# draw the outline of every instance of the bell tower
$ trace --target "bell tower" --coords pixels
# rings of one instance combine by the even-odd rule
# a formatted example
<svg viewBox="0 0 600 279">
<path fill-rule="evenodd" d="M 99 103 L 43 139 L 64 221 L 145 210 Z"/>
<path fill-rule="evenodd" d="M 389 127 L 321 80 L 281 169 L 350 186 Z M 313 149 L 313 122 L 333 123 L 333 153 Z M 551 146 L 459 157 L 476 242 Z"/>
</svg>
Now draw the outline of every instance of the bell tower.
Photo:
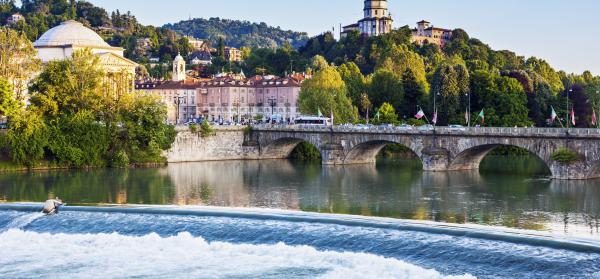
<svg viewBox="0 0 600 279">
<path fill-rule="evenodd" d="M 378 36 L 392 32 L 392 26 L 393 20 L 389 12 L 388 7 L 388 0 L 364 0 L 364 18 L 358 22 L 358 29 L 361 33 L 366 34 L 369 36 Z"/>
<path fill-rule="evenodd" d="M 185 81 L 186 75 L 186 63 L 183 57 L 179 54 L 176 57 L 173 62 L 173 67 L 172 80 L 175 81 Z"/>
<path fill-rule="evenodd" d="M 387 17 L 389 16 L 387 0 L 365 0 L 364 3 L 364 18 L 383 17 Z"/>
</svg>

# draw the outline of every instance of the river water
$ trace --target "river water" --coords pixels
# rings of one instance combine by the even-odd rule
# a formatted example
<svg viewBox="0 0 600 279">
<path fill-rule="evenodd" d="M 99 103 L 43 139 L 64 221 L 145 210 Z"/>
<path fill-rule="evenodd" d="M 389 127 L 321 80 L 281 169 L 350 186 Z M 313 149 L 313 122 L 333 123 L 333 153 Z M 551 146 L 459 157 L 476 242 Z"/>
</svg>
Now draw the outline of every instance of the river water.
<svg viewBox="0 0 600 279">
<path fill-rule="evenodd" d="M 439 173 L 422 172 L 419 160 L 379 160 L 377 165 L 332 167 L 283 160 L 269 161 L 237 161 L 173 164 L 161 169 L 64 171 L 2 174 L 0 180 L 0 278 L 43 277 L 47 274 L 78 278 L 150 277 L 155 278 L 341 278 L 453 278 L 600 278 L 600 181 L 557 181 L 548 179 L 548 169 L 533 156 L 488 156 L 478 171 Z M 60 214 L 48 217 L 36 212 L 40 202 L 57 195 L 70 205 Z"/>
</svg>

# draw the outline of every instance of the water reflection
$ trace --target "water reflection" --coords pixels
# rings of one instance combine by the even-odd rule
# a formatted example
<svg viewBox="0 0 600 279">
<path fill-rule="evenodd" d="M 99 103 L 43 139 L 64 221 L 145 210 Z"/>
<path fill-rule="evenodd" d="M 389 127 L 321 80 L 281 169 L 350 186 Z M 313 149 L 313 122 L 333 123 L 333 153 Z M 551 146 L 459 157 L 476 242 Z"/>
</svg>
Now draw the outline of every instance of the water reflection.
<svg viewBox="0 0 600 279">
<path fill-rule="evenodd" d="M 323 167 L 317 164 L 302 164 L 284 160 L 272 161 L 238 161 L 174 164 L 161 169 L 72 171 L 25 174 L 7 174 L 0 176 L 0 201 L 41 201 L 56 195 L 71 203 L 104 203 L 206 205 L 236 207 L 261 207 L 333 213 L 354 214 L 458 223 L 471 223 L 550 231 L 562 234 L 596 236 L 600 235 L 600 181 L 552 181 L 545 178 L 545 167 L 534 158 L 526 157 L 490 157 L 483 162 L 481 171 L 440 173 L 422 172 L 418 161 L 407 160 L 395 161 L 381 161 L 377 165 L 363 166 Z"/>
</svg>

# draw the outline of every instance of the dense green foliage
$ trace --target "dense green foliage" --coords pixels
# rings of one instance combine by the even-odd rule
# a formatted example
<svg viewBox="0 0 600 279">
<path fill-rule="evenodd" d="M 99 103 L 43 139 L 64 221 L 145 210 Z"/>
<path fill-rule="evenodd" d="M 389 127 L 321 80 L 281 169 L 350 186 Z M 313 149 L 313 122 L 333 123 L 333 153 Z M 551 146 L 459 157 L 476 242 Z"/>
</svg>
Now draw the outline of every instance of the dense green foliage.
<svg viewBox="0 0 600 279">
<path fill-rule="evenodd" d="M 282 30 L 280 27 L 272 27 L 263 22 L 259 23 L 253 23 L 246 21 L 232 20 L 216 18 L 205 19 L 200 18 L 196 19 L 188 20 L 173 24 L 168 24 L 162 27 L 176 31 L 182 34 L 190 35 L 199 38 L 207 39 L 216 44 L 220 38 L 223 38 L 226 45 L 239 48 L 243 46 L 262 48 L 271 48 L 282 47 L 287 41 L 295 48 L 303 46 L 309 38 L 306 33 Z"/>
<path fill-rule="evenodd" d="M 290 156 L 291 159 L 303 162 L 320 162 L 321 159 L 321 155 L 318 149 L 313 145 L 307 142 L 301 142 L 292 152 Z"/>
<path fill-rule="evenodd" d="M 563 164 L 567 164 L 572 163 L 578 160 L 579 160 L 579 155 L 575 152 L 567 148 L 562 148 L 557 151 L 551 156 L 552 160 Z"/>
<path fill-rule="evenodd" d="M 327 67 L 319 72 L 311 79 L 307 80 L 303 83 L 299 98 L 299 108 L 302 112 L 316 116 L 319 111 L 326 115 L 333 114 L 335 123 L 352 123 L 357 121 L 358 115 L 358 109 L 352 105 L 352 101 L 348 96 L 348 90 L 338 71 L 332 67 Z"/>
<path fill-rule="evenodd" d="M 566 125 L 567 111 L 574 109 L 576 113 L 577 127 L 590 127 L 593 108 L 598 111 L 600 104 L 600 77 L 594 77 L 588 70 L 581 75 L 569 74 L 555 70 L 544 60 L 534 57 L 526 59 L 506 50 L 496 51 L 480 41 L 471 37 L 461 29 L 454 30 L 451 40 L 442 48 L 432 44 L 422 46 L 411 43 L 411 30 L 405 26 L 385 35 L 377 37 L 368 37 L 355 32 L 338 41 L 329 32 L 310 39 L 305 46 L 299 49 L 299 55 L 304 58 L 317 57 L 320 65 L 334 64 L 341 75 L 354 106 L 359 107 L 363 118 L 368 119 L 367 112 L 362 103 L 379 107 L 384 103 L 389 103 L 395 110 L 401 122 L 413 123 L 416 112 L 421 108 L 430 116 L 438 110 L 438 125 L 457 124 L 466 124 L 469 118 L 472 125 L 501 126 L 557 126 Z M 560 117 L 554 122 L 548 121 L 553 107 Z M 315 63 L 307 63 L 308 71 L 320 71 Z M 485 110 L 485 119 L 478 117 L 481 110 Z M 369 111 L 371 119 L 376 111 Z M 569 98 L 569 108 L 566 98 L 568 92 Z"/>
<path fill-rule="evenodd" d="M 201 137 L 205 138 L 213 135 L 214 134 L 214 130 L 206 119 L 201 123 L 200 128 L 200 133 Z"/>
<path fill-rule="evenodd" d="M 131 78 L 127 73 L 117 74 L 108 74 L 100 68 L 98 58 L 88 50 L 75 52 L 72 59 L 49 62 L 30 85 L 31 105 L 25 109 L 15 98 L 6 82 L 0 79 L 0 109 L 9 121 L 9 128 L 3 140 L 3 149 L 15 164 L 34 168 L 42 161 L 50 161 L 55 165 L 73 167 L 106 166 L 124 167 L 130 164 L 163 163 L 162 151 L 168 149 L 176 138 L 174 128 L 165 124 L 167 109 L 156 97 L 137 94 L 129 91 L 131 84 Z"/>
</svg>

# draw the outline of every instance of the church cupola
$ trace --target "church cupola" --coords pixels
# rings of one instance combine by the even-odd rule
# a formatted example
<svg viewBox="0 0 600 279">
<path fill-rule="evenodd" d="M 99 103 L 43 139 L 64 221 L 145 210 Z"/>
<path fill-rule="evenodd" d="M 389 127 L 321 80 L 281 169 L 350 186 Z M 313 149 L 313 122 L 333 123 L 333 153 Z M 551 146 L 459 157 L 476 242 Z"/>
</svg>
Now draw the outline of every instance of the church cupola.
<svg viewBox="0 0 600 279">
<path fill-rule="evenodd" d="M 364 18 L 383 17 L 387 17 L 389 16 L 387 0 L 365 0 L 364 3 Z"/>
<path fill-rule="evenodd" d="M 185 81 L 186 75 L 186 63 L 183 57 L 179 54 L 176 57 L 173 62 L 173 67 L 172 80 L 175 81 Z"/>
</svg>

